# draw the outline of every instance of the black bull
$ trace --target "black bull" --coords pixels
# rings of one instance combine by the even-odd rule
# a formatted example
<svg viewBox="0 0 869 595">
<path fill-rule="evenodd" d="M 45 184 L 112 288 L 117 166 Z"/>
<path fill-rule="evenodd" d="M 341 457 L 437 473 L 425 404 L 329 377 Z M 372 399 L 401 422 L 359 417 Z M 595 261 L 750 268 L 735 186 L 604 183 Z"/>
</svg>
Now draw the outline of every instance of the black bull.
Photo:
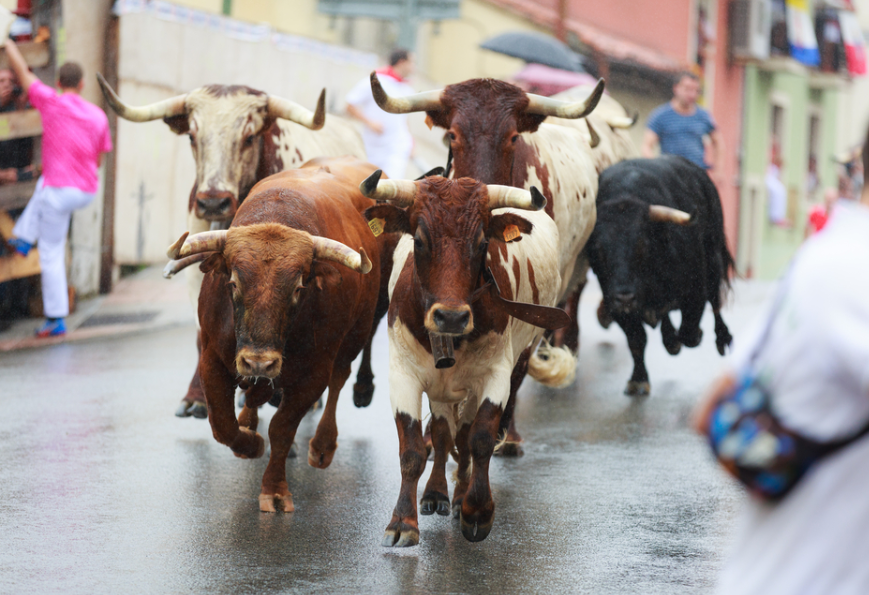
<svg viewBox="0 0 869 595">
<path fill-rule="evenodd" d="M 614 319 L 625 332 L 634 362 L 634 371 L 624 393 L 634 396 L 649 394 L 650 386 L 643 355 L 647 340 L 644 323 L 654 327 L 661 321 L 664 346 L 670 354 L 677 354 L 682 346 L 695 347 L 701 342 L 700 321 L 707 301 L 711 304 L 715 317 L 716 346 L 722 355 L 732 338 L 720 314 L 723 293 L 730 289 L 729 278 L 734 262 L 726 244 L 720 198 L 706 171 L 684 158 L 669 155 L 653 159 L 635 159 L 616 164 L 602 173 L 596 202 L 598 219 L 588 244 L 591 266 L 600 281 L 603 298 L 598 311 L 599 322 L 606 328 Z M 681 310 L 682 321 L 678 332 L 673 328 L 668 312 Z"/>
</svg>

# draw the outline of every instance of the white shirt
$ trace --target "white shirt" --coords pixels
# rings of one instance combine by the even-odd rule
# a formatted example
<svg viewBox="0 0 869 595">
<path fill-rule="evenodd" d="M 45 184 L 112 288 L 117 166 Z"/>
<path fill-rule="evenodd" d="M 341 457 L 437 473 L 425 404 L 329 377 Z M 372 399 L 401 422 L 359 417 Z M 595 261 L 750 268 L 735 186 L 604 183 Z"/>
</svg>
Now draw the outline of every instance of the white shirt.
<svg viewBox="0 0 869 595">
<path fill-rule="evenodd" d="M 757 360 L 758 370 L 768 376 L 774 411 L 784 425 L 808 437 L 826 441 L 849 436 L 869 422 L 869 208 L 856 203 L 838 203 L 827 226 L 806 242 L 797 254 L 788 277 L 786 295 L 777 313 L 768 339 Z M 718 593 L 730 595 L 866 595 L 869 591 L 869 437 L 864 437 L 818 463 L 780 503 L 770 505 L 748 497 L 736 531 L 735 544 L 721 576 Z M 744 368 L 765 326 L 765 319 L 736 346 L 732 362 L 736 370 Z"/>
<path fill-rule="evenodd" d="M 371 91 L 370 82 L 368 78 L 361 80 L 348 94 L 345 100 L 362 111 L 366 118 L 380 123 L 383 127 L 383 134 L 378 134 L 367 127 L 363 127 L 362 136 L 367 155 L 368 161 L 382 169 L 390 178 L 403 178 L 413 146 L 413 139 L 408 128 L 407 114 L 393 114 L 383 111 L 375 102 Z M 409 84 L 399 81 L 388 74 L 378 73 L 378 79 L 388 95 L 395 97 L 401 97 L 414 94 L 415 90 Z"/>
<path fill-rule="evenodd" d="M 768 194 L 768 210 L 770 222 L 777 223 L 785 221 L 787 216 L 787 190 L 785 185 L 780 178 L 780 169 L 773 164 L 770 164 L 765 177 L 765 182 Z"/>
</svg>

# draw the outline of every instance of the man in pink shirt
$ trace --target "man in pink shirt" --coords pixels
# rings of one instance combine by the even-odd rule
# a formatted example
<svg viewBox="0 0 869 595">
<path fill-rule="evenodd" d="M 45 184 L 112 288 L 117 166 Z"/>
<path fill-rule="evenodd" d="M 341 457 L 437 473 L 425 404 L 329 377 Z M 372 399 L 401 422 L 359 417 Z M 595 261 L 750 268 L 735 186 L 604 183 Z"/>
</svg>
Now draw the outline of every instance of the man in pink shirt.
<svg viewBox="0 0 869 595">
<path fill-rule="evenodd" d="M 5 48 L 9 61 L 23 87 L 29 94 L 30 103 L 40 112 L 43 128 L 42 152 L 43 172 L 35 192 L 13 230 L 14 237 L 8 243 L 25 256 L 38 240 L 44 310 L 48 321 L 36 332 L 39 337 L 58 336 L 66 333 L 64 318 L 69 312 L 65 257 L 65 248 L 72 212 L 88 205 L 94 198 L 98 189 L 98 169 L 102 154 L 112 150 L 107 118 L 102 110 L 79 96 L 83 87 L 83 72 L 78 64 L 67 62 L 58 71 L 58 92 L 43 83 L 31 73 L 14 42 L 6 39 Z"/>
</svg>

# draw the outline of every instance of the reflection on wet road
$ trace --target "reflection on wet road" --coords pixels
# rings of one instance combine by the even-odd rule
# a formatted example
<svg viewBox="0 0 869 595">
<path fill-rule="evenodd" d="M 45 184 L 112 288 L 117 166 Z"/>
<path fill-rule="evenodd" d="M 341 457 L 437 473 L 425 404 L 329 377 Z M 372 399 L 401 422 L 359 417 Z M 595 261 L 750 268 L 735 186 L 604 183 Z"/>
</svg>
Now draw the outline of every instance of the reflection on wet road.
<svg viewBox="0 0 869 595">
<path fill-rule="evenodd" d="M 714 466 L 702 442 L 685 427 L 689 410 L 723 362 L 714 349 L 711 312 L 704 319 L 705 343 L 674 358 L 665 354 L 658 331 L 650 332 L 647 360 L 653 396 L 636 401 L 621 395 L 632 366 L 625 340 L 619 329 L 601 330 L 593 314 L 600 295 L 592 287 L 583 298 L 580 368 L 576 385 L 558 392 L 526 380 L 521 391 L 516 425 L 526 440 L 524 458 L 494 460 L 490 475 L 497 512 L 490 538 L 474 545 L 464 540 L 454 519 L 438 516 L 420 517 L 421 545 L 404 550 L 382 548 L 379 543 L 397 497 L 400 481 L 397 438 L 388 403 L 386 332 L 379 333 L 374 349 L 375 397 L 369 409 L 354 409 L 349 382 L 338 409 L 339 447 L 332 466 L 324 471 L 309 468 L 304 456 L 287 461 L 288 477 L 296 508 L 295 514 L 261 514 L 256 501 L 266 460 L 242 461 L 213 440 L 207 421 L 172 416 L 194 364 L 192 327 L 99 342 L 58 346 L 0 356 L 3 414 L 0 420 L 0 533 L 0 593 L 486 593 L 708 593 L 722 559 L 739 492 Z M 724 315 L 736 337 L 767 293 L 756 286 L 739 285 L 736 303 Z M 304 420 L 297 439 L 303 454 L 319 420 L 319 411 Z M 263 433 L 274 409 L 265 406 L 260 429 Z"/>
</svg>

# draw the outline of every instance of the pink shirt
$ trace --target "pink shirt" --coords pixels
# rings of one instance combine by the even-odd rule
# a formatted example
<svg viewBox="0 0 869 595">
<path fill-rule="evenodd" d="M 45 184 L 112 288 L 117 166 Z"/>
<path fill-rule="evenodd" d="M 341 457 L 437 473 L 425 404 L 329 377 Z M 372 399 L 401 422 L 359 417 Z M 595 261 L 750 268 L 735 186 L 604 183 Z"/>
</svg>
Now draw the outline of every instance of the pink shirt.
<svg viewBox="0 0 869 595">
<path fill-rule="evenodd" d="M 37 80 L 30 87 L 28 91 L 31 104 L 40 112 L 43 128 L 42 152 L 44 185 L 51 187 L 73 187 L 88 193 L 95 193 L 99 187 L 97 171 L 101 154 L 112 150 L 107 117 L 102 110 L 74 93 L 58 94 L 54 89 Z"/>
</svg>

